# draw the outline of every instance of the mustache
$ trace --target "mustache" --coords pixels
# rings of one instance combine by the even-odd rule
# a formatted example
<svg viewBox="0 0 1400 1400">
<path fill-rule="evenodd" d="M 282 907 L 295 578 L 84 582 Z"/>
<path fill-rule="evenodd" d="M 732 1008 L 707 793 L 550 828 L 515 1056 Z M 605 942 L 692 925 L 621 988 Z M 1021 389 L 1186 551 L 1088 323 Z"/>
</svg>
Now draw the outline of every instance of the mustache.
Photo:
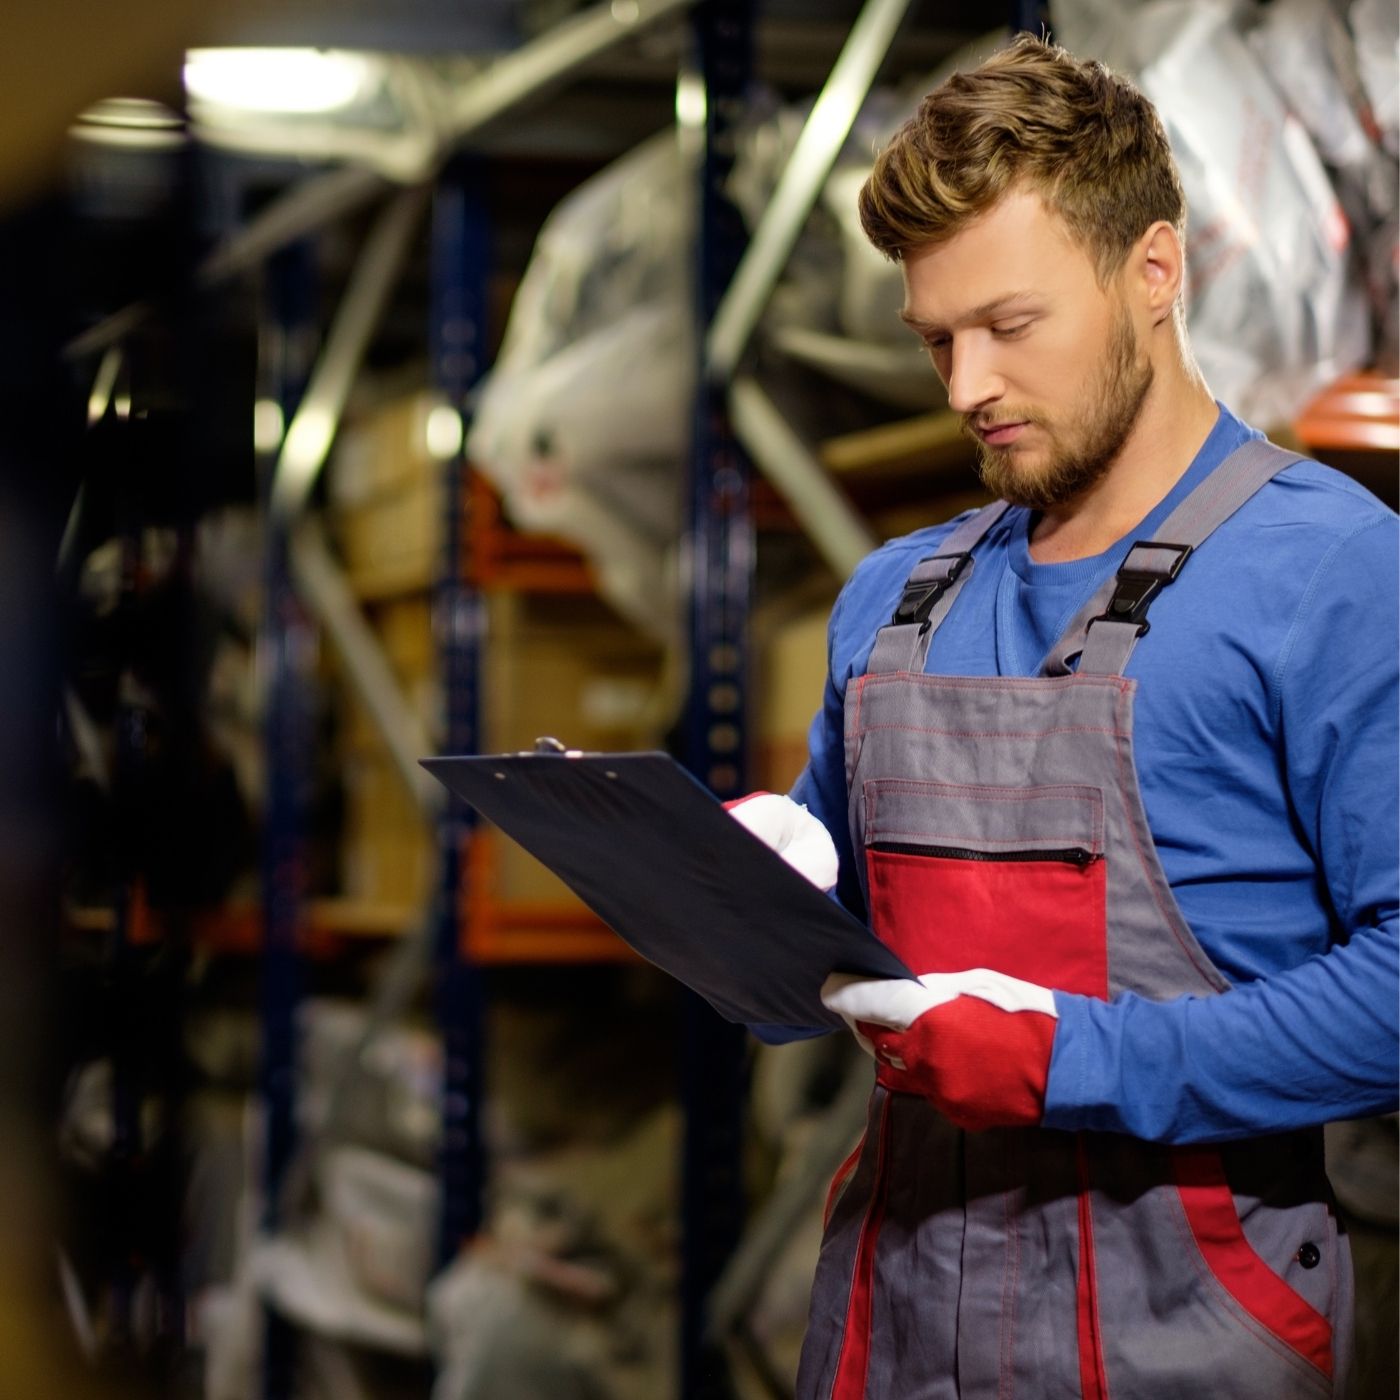
<svg viewBox="0 0 1400 1400">
<path fill-rule="evenodd" d="M 960 415 L 959 429 L 962 435 L 972 441 L 980 444 L 979 434 L 1000 427 L 1016 424 L 1039 425 L 1040 421 L 1035 415 L 1024 413 L 1001 414 L 994 418 L 974 413 Z"/>
</svg>

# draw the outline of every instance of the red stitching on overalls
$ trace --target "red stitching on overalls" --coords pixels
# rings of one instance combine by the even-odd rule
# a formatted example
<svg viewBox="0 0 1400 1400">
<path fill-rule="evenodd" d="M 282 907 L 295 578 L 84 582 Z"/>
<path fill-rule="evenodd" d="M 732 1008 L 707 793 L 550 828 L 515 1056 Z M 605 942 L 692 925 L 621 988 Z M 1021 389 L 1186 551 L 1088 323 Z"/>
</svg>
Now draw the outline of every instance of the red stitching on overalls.
<svg viewBox="0 0 1400 1400">
<path fill-rule="evenodd" d="M 1219 993 L 1221 989 L 1206 970 L 1202 968 L 1191 948 L 1182 938 L 1171 910 L 1163 903 L 1153 871 L 1138 836 L 1133 804 L 1129 800 L 1129 791 L 1136 791 L 1135 774 L 1133 786 L 1129 788 L 1124 748 L 1123 744 L 1115 744 L 1115 760 L 1119 773 L 1119 794 L 1131 839 L 1153 900 L 1177 943 L 1194 969 L 1211 990 Z M 1120 692 L 1120 706 L 1126 692 Z"/>
<path fill-rule="evenodd" d="M 883 830 L 878 817 L 878 803 L 882 791 L 894 787 L 904 791 L 898 780 L 877 780 L 869 784 L 865 792 L 866 814 L 865 820 L 864 845 L 870 845 L 872 832 L 879 838 L 894 835 L 914 837 L 927 840 L 960 841 L 975 840 L 984 845 L 1006 846 L 1021 850 L 1029 839 L 1039 842 L 1060 841 L 1069 842 L 1085 839 L 1076 832 L 1063 836 L 1040 833 L 1033 837 L 990 838 L 969 836 L 965 830 L 961 832 L 935 832 L 898 825 Z M 1012 801 L 1061 800 L 1032 794 L 1007 797 Z M 1095 834 L 1091 839 L 1091 844 L 1102 845 L 1099 824 L 1096 820 L 1091 824 Z M 917 784 L 912 784 L 913 791 L 918 791 Z"/>
<path fill-rule="evenodd" d="M 935 788 L 942 792 L 971 794 L 976 800 L 997 801 L 1075 801 L 1098 805 L 1101 794 L 1097 788 L 1084 785 L 1058 784 L 1040 784 L 1031 789 L 998 787 L 984 784 L 960 784 L 929 780 L 890 778 L 871 779 L 871 785 L 890 790 L 934 796 L 930 789 Z"/>
<path fill-rule="evenodd" d="M 981 738 L 1037 739 L 1062 734 L 1102 734 L 1118 737 L 1125 737 L 1117 729 L 1085 726 L 1066 726 L 1033 731 L 1006 731 L 986 730 L 964 731 L 895 723 L 868 725 L 857 732 L 870 733 L 882 730 L 893 730 L 944 736 L 976 739 Z"/>
<path fill-rule="evenodd" d="M 1210 1292 L 1225 1304 L 1224 1312 L 1239 1325 L 1262 1341 L 1278 1356 L 1289 1363 L 1297 1371 L 1315 1381 L 1328 1382 L 1326 1374 L 1286 1344 L 1242 1307 L 1209 1268 L 1187 1218 L 1185 1205 L 1177 1191 L 1165 1192 L 1171 1218 L 1183 1242 L 1186 1259 Z M 1330 1385 L 1325 1393 L 1332 1393 Z"/>
<path fill-rule="evenodd" d="M 845 1393 L 840 1400 L 844 1400 L 851 1393 L 842 1383 L 848 1378 L 843 1372 L 849 1347 L 857 1347 L 855 1369 L 859 1370 L 860 1390 L 864 1394 L 867 1380 L 873 1330 L 874 1283 L 879 1232 L 883 1224 L 888 1191 L 888 1161 L 892 1131 L 890 1127 L 890 1100 L 887 1096 L 880 1104 L 875 1174 L 870 1197 L 857 1239 L 851 1286 L 847 1298 L 842 1340 L 838 1353 L 829 1396 L 836 1400 L 839 1385 Z M 852 1338 L 852 1313 L 857 1305 L 856 1293 L 860 1286 L 863 1264 L 862 1250 L 869 1236 L 869 1289 L 861 1300 L 866 1310 L 864 1336 Z"/>
<path fill-rule="evenodd" d="M 945 783 L 906 779 L 873 779 L 868 784 L 870 796 L 881 790 L 927 797 L 936 796 L 928 789 L 939 788 L 939 795 L 957 793 L 967 794 L 975 800 L 994 802 L 1073 802 L 1088 805 L 1091 816 L 1092 845 L 1101 850 L 1104 842 L 1104 816 L 1102 794 L 1099 789 L 1082 785 L 1046 784 L 1032 791 L 999 788 L 986 785 Z M 988 844 L 1011 845 L 1026 839 L 1047 840 L 1063 839 L 1042 834 L 1032 838 L 975 838 Z M 867 826 L 874 825 L 874 803 L 867 807 Z M 964 839 L 933 833 L 927 833 L 932 839 Z M 1068 839 L 1084 839 L 1077 836 Z"/>
<path fill-rule="evenodd" d="M 909 672 L 869 672 L 861 678 L 876 683 L 912 682 L 970 690 L 1000 690 L 1010 688 L 1029 691 L 1050 690 L 1072 686 L 1081 688 L 1110 687 L 1120 690 L 1131 685 L 1131 681 L 1119 676 L 1070 674 L 1062 677 L 968 677 Z"/>
<path fill-rule="evenodd" d="M 1102 1331 L 1102 1312 L 1099 1299 L 1097 1247 L 1094 1238 L 1092 1187 L 1089 1166 L 1087 1134 L 1076 1133 L 1076 1160 L 1078 1187 L 1079 1240 L 1081 1252 L 1080 1277 L 1076 1285 L 1076 1294 L 1082 1280 L 1088 1301 L 1095 1400 L 1110 1400 Z M 1076 1334 L 1082 1345 L 1079 1329 L 1077 1316 Z M 1081 1375 L 1084 1359 L 1081 1353 Z"/>
<path fill-rule="evenodd" d="M 927 840 L 976 842 L 980 845 L 1010 847 L 1014 850 L 1036 850 L 1035 846 L 1027 846 L 1026 842 L 1073 842 L 1085 839 L 1076 832 L 1063 835 L 1039 833 L 1034 837 L 998 838 L 971 836 L 965 831 L 957 833 L 928 831 L 898 826 L 894 826 L 875 833 L 878 839 L 886 839 L 896 836 L 908 836 Z M 872 815 L 870 822 L 874 824 Z"/>
</svg>

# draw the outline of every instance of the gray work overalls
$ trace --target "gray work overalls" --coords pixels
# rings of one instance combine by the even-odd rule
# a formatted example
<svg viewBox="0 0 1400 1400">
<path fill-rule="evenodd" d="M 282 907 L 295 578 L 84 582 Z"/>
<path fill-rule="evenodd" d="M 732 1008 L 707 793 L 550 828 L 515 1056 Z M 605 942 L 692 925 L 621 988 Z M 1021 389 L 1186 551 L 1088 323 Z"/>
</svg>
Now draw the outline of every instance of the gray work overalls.
<svg viewBox="0 0 1400 1400">
<path fill-rule="evenodd" d="M 960 1132 L 881 1064 L 862 1145 L 834 1184 L 798 1380 L 798 1400 L 1166 1400 L 1269 1400 L 1338 1394 L 1350 1335 L 1351 1266 L 1323 1172 L 1320 1129 L 1214 1146 L 1169 1147 L 1114 1134 L 1024 1129 Z M 1161 867 L 1140 799 L 1131 741 L 1135 683 L 1122 675 L 1153 598 L 1217 526 L 1294 457 L 1254 441 L 1223 462 L 1083 608 L 1036 678 L 924 675 L 928 644 L 966 581 L 973 549 L 1005 507 L 992 505 L 953 531 L 938 556 L 916 565 L 893 621 L 879 632 L 867 673 L 847 687 L 845 753 L 850 825 L 873 927 L 917 974 L 987 967 L 1048 987 L 1107 999 L 1127 990 L 1155 1000 L 1220 994 L 1230 987 L 1183 919 Z"/>
</svg>

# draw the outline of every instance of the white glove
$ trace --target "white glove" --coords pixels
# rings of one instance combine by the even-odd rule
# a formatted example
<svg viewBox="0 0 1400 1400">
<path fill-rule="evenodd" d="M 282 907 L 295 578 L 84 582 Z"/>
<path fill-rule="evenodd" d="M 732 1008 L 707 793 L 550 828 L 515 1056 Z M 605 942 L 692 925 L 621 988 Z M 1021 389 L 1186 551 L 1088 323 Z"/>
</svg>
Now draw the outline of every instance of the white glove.
<svg viewBox="0 0 1400 1400">
<path fill-rule="evenodd" d="M 917 980 L 866 978 L 834 973 L 823 985 L 822 1003 L 843 1017 L 864 1049 L 877 1060 L 877 1078 L 888 1088 L 920 1094 L 957 1125 L 968 1129 L 1035 1125 L 1041 1122 L 1058 1018 L 1053 991 L 982 967 L 962 972 L 926 974 Z"/>
<path fill-rule="evenodd" d="M 915 980 L 900 978 L 871 978 L 833 972 L 822 985 L 822 1004 L 841 1015 L 854 1030 L 856 1021 L 872 1022 L 903 1033 L 925 1013 L 962 995 L 974 996 L 1006 1012 L 1034 1011 L 1057 1019 L 1053 991 L 989 969 L 979 968 L 955 973 L 928 973 Z"/>
<path fill-rule="evenodd" d="M 787 863 L 820 889 L 828 892 L 836 885 L 838 873 L 838 856 L 829 832 L 804 806 L 783 795 L 759 792 L 726 804 L 727 811 L 748 831 L 782 857 Z"/>
</svg>

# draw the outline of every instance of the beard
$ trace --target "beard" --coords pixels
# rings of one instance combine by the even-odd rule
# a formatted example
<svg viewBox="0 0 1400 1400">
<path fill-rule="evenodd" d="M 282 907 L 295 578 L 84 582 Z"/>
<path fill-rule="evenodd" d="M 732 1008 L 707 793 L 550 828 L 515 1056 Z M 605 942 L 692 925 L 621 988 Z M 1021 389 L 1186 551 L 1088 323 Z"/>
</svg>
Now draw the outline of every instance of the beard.
<svg viewBox="0 0 1400 1400">
<path fill-rule="evenodd" d="M 1008 415 L 1007 421 L 1024 421 L 1042 427 L 1051 438 L 1050 456 L 1044 465 L 1034 471 L 1016 463 L 1017 449 L 990 447 L 971 431 L 971 415 L 964 418 L 964 430 L 978 442 L 978 475 L 992 496 L 1031 510 L 1043 510 L 1062 505 L 1094 486 L 1107 472 L 1135 426 L 1155 373 L 1150 360 L 1139 363 L 1137 338 L 1127 311 L 1121 308 L 1115 318 L 1110 342 L 1098 380 L 1085 395 L 1084 405 L 1062 430 L 1033 415 Z"/>
</svg>

